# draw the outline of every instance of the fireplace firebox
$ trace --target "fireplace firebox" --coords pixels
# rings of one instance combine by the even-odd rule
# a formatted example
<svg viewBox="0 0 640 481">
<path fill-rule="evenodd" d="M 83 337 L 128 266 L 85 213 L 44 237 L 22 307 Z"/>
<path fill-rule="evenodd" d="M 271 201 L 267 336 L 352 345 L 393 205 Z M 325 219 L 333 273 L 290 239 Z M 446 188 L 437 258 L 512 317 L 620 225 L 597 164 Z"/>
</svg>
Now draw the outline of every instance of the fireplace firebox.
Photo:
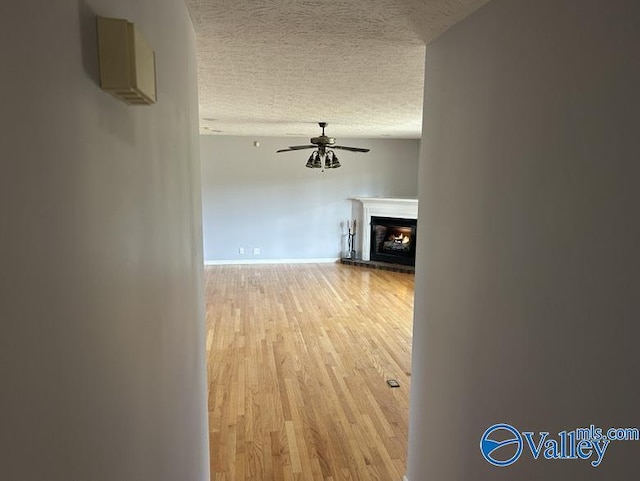
<svg viewBox="0 0 640 481">
<path fill-rule="evenodd" d="M 416 219 L 412 219 L 381 217 L 371 216 L 371 242 L 370 259 L 374 261 L 388 262 L 392 263 L 415 266 L 416 234 L 416 229 L 417 223 Z"/>
</svg>

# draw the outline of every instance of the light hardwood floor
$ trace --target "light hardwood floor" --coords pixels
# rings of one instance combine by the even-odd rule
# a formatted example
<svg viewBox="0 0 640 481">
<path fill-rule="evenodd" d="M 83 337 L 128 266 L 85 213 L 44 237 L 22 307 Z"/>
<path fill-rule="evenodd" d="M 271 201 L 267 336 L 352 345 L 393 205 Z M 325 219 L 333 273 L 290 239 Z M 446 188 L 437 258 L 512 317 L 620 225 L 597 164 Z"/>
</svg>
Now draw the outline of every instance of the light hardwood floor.
<svg viewBox="0 0 640 481">
<path fill-rule="evenodd" d="M 214 266 L 205 268 L 207 312 L 207 336 L 211 473 L 211 481 L 350 480 L 400 481 L 405 473 L 406 461 L 414 277 L 410 275 L 335 264 Z M 402 387 L 391 389 L 385 383 L 390 377 L 399 380 Z"/>
</svg>

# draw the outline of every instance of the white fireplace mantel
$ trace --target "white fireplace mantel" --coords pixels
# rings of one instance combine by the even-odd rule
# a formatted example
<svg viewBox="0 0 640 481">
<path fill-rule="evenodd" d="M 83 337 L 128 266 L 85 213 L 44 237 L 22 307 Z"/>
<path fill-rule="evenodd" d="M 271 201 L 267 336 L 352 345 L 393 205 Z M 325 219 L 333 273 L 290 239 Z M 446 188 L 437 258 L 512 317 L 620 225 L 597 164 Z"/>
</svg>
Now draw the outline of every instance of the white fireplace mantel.
<svg viewBox="0 0 640 481">
<path fill-rule="evenodd" d="M 370 254 L 371 232 L 370 228 L 371 222 L 371 217 L 390 217 L 406 219 L 418 219 L 418 199 L 413 198 L 389 198 L 367 197 L 356 197 L 352 199 L 359 201 L 363 207 L 362 228 L 361 237 L 362 241 L 361 246 L 361 252 L 362 260 L 366 261 L 370 260 Z"/>
</svg>

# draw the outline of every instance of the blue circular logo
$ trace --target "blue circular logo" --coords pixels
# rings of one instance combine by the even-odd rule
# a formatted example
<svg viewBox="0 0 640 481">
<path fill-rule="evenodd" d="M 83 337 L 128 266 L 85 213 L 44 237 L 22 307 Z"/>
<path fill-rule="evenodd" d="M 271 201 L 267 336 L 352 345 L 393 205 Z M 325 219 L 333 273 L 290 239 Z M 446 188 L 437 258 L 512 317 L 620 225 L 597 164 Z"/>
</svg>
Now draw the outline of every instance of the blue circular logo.
<svg viewBox="0 0 640 481">
<path fill-rule="evenodd" d="M 500 467 L 506 467 L 516 462 L 522 454 L 523 448 L 523 441 L 521 435 L 513 426 L 506 424 L 495 424 L 486 430 L 480 440 L 480 449 L 483 456 L 490 464 Z"/>
</svg>

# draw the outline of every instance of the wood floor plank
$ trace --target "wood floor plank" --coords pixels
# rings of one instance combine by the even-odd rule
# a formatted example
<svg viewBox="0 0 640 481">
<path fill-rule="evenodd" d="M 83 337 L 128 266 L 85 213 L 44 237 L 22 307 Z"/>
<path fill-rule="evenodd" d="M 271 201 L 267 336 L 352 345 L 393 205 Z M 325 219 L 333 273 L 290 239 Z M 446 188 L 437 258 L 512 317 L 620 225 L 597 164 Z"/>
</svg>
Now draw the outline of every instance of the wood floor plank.
<svg viewBox="0 0 640 481">
<path fill-rule="evenodd" d="M 401 481 L 406 466 L 413 296 L 413 275 L 332 264 L 213 266 L 205 268 L 207 326 L 206 345 L 208 360 L 211 479 L 244 481 Z M 399 380 L 401 387 L 392 389 L 385 384 L 390 377 Z"/>
</svg>

